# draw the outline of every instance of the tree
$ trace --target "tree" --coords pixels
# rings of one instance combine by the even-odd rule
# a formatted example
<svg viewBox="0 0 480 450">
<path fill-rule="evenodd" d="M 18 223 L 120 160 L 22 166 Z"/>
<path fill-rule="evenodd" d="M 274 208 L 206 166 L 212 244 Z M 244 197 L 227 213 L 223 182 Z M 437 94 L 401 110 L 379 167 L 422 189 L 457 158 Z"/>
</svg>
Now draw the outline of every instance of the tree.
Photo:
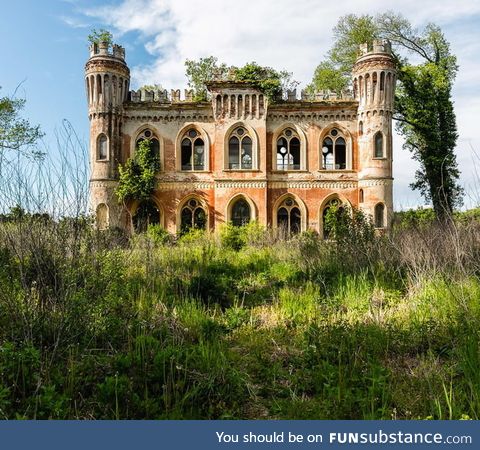
<svg viewBox="0 0 480 450">
<path fill-rule="evenodd" d="M 347 77 L 330 61 L 322 61 L 315 70 L 312 81 L 306 88 L 307 92 L 312 93 L 321 90 L 325 90 L 340 93 L 347 88 L 349 81 Z"/>
<path fill-rule="evenodd" d="M 3 155 L 4 150 L 21 150 L 22 148 L 30 146 L 43 136 L 39 125 L 32 126 L 28 120 L 20 117 L 20 112 L 25 106 L 25 99 L 21 99 L 5 96 L 0 99 L 0 153 Z"/>
<path fill-rule="evenodd" d="M 91 34 L 88 35 L 88 41 L 92 44 L 97 44 L 97 45 L 101 42 L 105 42 L 107 43 L 109 47 L 113 44 L 113 36 L 111 32 L 105 29 L 101 29 L 99 30 L 93 29 L 91 33 Z"/>
<path fill-rule="evenodd" d="M 217 58 L 213 56 L 210 56 L 205 58 L 201 58 L 197 61 L 188 59 L 185 61 L 186 71 L 186 75 L 188 80 L 188 84 L 194 91 L 194 99 L 197 101 L 207 101 L 207 92 L 206 83 L 215 80 L 226 80 L 229 69 L 227 65 L 223 63 L 219 64 Z"/>
<path fill-rule="evenodd" d="M 451 97 L 451 89 L 458 69 L 455 56 L 451 54 L 449 45 L 439 27 L 432 24 L 427 25 L 422 32 L 416 31 L 405 17 L 389 12 L 374 17 L 367 15 L 361 16 L 349 15 L 340 19 L 334 30 L 335 42 L 328 56 L 328 62 L 336 72 L 337 82 L 341 82 L 346 73 L 350 73 L 358 53 L 358 45 L 366 42 L 370 47 L 375 38 L 389 39 L 392 43 L 397 67 L 399 84 L 396 91 L 394 118 L 397 122 L 397 129 L 405 138 L 404 148 L 412 152 L 414 158 L 421 164 L 412 187 L 420 191 L 426 200 L 431 201 L 438 218 L 444 218 L 450 215 L 454 207 L 461 203 L 462 190 L 458 184 L 459 173 L 454 152 L 458 136 L 453 105 Z M 421 61 L 416 64 L 410 63 L 404 54 L 413 54 Z M 328 80 L 330 85 L 336 81 Z"/>
<path fill-rule="evenodd" d="M 151 144 L 149 140 L 142 140 L 139 144 L 136 150 L 134 158 L 129 158 L 124 166 L 119 165 L 119 181 L 116 193 L 121 203 L 127 200 L 149 200 L 155 188 L 156 180 L 156 174 L 160 167 L 160 163 L 159 156 L 153 153 Z"/>
<path fill-rule="evenodd" d="M 216 57 L 211 56 L 206 58 L 201 58 L 197 61 L 188 59 L 185 63 L 186 69 L 186 74 L 189 86 L 195 90 L 194 100 L 199 101 L 203 101 L 207 100 L 207 83 L 213 81 L 242 81 L 253 85 L 265 94 L 268 98 L 272 99 L 281 97 L 283 91 L 287 89 L 293 89 L 299 84 L 292 79 L 292 74 L 286 71 L 278 71 L 270 67 L 262 66 L 254 62 L 248 63 L 242 67 L 228 66 L 224 63 L 219 64 Z"/>
</svg>

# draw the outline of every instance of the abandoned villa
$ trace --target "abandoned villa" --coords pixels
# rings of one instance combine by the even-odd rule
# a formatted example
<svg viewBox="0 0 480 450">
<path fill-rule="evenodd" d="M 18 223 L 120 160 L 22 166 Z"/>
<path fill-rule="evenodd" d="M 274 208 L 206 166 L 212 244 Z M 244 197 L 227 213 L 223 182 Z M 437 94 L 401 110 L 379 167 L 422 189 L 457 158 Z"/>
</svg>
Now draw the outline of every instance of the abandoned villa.
<svg viewBox="0 0 480 450">
<path fill-rule="evenodd" d="M 362 45 L 352 73 L 353 93 L 339 95 L 322 92 L 312 94 L 302 91 L 299 99 L 295 91 L 288 91 L 282 101 L 269 101 L 263 93 L 247 83 L 221 81 L 208 84 L 210 102 L 194 102 L 192 90 L 181 96 L 179 91 L 129 91 L 130 74 L 122 47 L 101 42 L 92 45 L 85 70 L 86 88 L 90 123 L 91 205 L 99 228 L 118 227 L 132 231 L 150 224 L 159 224 L 172 234 L 191 228 L 214 230 L 227 221 L 239 226 L 252 221 L 274 228 L 284 228 L 289 234 L 312 229 L 324 234 L 323 224 L 326 212 L 333 203 L 360 209 L 372 218 L 376 228 L 388 228 L 392 215 L 392 113 L 396 76 L 389 42 L 376 41 L 371 49 Z M 118 201 L 115 192 L 119 177 L 119 166 L 133 156 L 141 139 L 148 141 L 161 160 L 155 190 L 149 202 L 132 201 L 124 205 Z"/>
</svg>

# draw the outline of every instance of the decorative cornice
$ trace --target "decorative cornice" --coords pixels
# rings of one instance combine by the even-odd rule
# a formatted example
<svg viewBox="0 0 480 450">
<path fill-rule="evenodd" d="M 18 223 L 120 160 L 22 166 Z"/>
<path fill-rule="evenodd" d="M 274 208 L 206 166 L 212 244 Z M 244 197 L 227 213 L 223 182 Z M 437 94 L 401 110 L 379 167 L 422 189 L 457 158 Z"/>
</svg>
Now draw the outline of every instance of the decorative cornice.
<svg viewBox="0 0 480 450">
<path fill-rule="evenodd" d="M 214 183 L 209 181 L 192 181 L 184 180 L 186 181 L 159 182 L 156 186 L 156 190 L 197 190 L 214 189 Z"/>
<path fill-rule="evenodd" d="M 268 188 L 277 189 L 283 189 L 287 188 L 294 189 L 353 189 L 357 187 L 357 181 L 336 181 L 332 180 L 330 181 L 310 180 L 306 181 L 288 180 L 283 181 L 272 181 L 268 182 Z"/>
<path fill-rule="evenodd" d="M 383 186 L 392 185 L 393 183 L 393 178 L 384 178 L 380 179 L 362 179 L 358 181 L 359 188 L 360 187 L 364 187 Z"/>
<path fill-rule="evenodd" d="M 238 188 L 267 188 L 267 180 L 215 180 L 215 188 L 221 189 Z"/>
</svg>

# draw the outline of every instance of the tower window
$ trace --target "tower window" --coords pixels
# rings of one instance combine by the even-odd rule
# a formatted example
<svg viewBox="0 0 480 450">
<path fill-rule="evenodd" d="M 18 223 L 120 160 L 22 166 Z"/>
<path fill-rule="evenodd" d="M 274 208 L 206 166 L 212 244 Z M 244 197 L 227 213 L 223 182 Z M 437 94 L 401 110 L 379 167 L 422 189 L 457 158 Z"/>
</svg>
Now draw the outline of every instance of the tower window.
<svg viewBox="0 0 480 450">
<path fill-rule="evenodd" d="M 191 129 L 185 133 L 181 141 L 181 171 L 201 171 L 205 169 L 205 146 L 204 141 L 197 130 Z"/>
<path fill-rule="evenodd" d="M 340 131 L 334 128 L 329 133 L 323 140 L 322 149 L 322 158 L 323 156 L 322 166 L 323 170 L 343 170 L 347 168 L 346 150 L 347 151 L 346 141 Z"/>
<path fill-rule="evenodd" d="M 276 169 L 285 171 L 292 170 L 301 170 L 301 146 L 298 134 L 291 128 L 285 129 L 277 140 L 276 165 Z"/>
<path fill-rule="evenodd" d="M 384 153 L 383 146 L 384 146 L 383 141 L 383 135 L 380 131 L 375 134 L 374 139 L 374 154 L 375 158 L 382 158 L 384 157 Z"/>
<path fill-rule="evenodd" d="M 384 204 L 380 203 L 375 206 L 374 213 L 374 219 L 375 227 L 378 228 L 383 228 L 385 227 L 385 223 L 384 216 L 385 208 Z"/>
<path fill-rule="evenodd" d="M 245 128 L 239 127 L 232 132 L 228 142 L 228 168 L 234 170 L 251 170 L 253 166 L 252 140 Z"/>
<path fill-rule="evenodd" d="M 108 158 L 108 142 L 107 137 L 103 134 L 102 134 L 98 137 L 97 144 L 97 159 L 100 160 L 107 160 Z"/>
<path fill-rule="evenodd" d="M 109 219 L 108 217 L 109 213 L 108 206 L 104 203 L 102 203 L 97 206 L 96 213 L 96 225 L 98 230 L 104 230 L 108 227 L 108 223 Z"/>
</svg>

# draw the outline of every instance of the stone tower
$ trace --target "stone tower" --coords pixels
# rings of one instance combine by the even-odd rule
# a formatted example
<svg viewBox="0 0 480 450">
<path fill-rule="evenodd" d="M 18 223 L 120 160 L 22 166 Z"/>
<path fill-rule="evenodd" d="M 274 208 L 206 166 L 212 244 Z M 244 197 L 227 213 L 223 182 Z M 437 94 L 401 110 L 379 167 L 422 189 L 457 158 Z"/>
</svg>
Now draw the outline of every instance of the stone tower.
<svg viewBox="0 0 480 450">
<path fill-rule="evenodd" d="M 101 42 L 90 46 L 90 56 L 85 67 L 85 76 L 89 118 L 90 122 L 90 165 L 91 169 L 90 186 L 91 206 L 95 213 L 98 228 L 116 227 L 122 225 L 121 214 L 122 208 L 117 202 L 114 192 L 118 177 L 118 165 L 121 161 L 123 103 L 127 98 L 129 90 L 130 72 L 125 60 L 125 53 L 124 48 L 117 45 L 110 46 L 109 42 Z"/>
<path fill-rule="evenodd" d="M 371 50 L 366 44 L 360 45 L 360 55 L 353 68 L 353 76 L 354 96 L 358 103 L 357 129 L 358 133 L 358 167 L 359 207 L 367 214 L 372 216 L 376 225 L 380 227 L 389 226 L 393 215 L 392 170 L 392 119 L 396 78 L 395 64 L 392 56 L 390 42 L 375 40 Z"/>
</svg>

